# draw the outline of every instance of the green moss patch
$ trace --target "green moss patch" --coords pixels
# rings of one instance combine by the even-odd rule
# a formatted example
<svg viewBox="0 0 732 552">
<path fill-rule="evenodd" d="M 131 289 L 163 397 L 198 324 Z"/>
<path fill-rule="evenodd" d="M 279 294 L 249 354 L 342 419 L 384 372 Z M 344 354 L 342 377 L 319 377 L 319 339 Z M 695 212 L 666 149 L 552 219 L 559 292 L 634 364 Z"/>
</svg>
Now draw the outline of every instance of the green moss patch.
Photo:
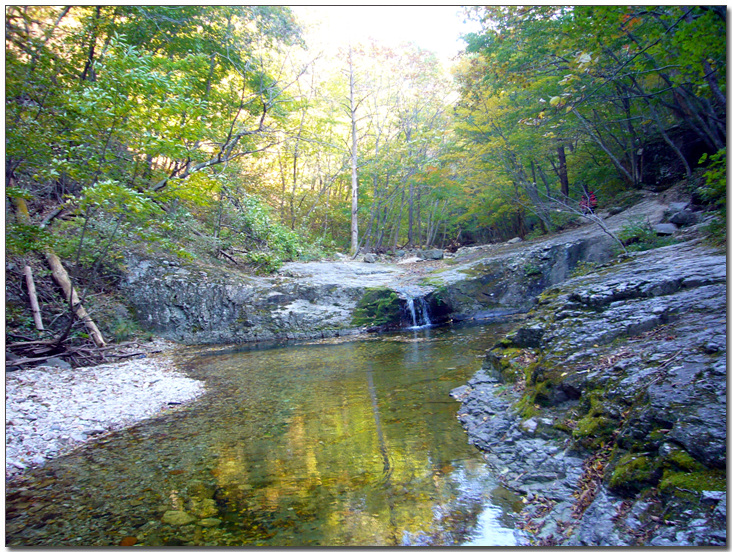
<svg viewBox="0 0 732 552">
<path fill-rule="evenodd" d="M 659 484 L 659 490 L 663 493 L 674 494 L 678 494 L 690 491 L 696 492 L 707 491 L 726 491 L 726 473 L 720 470 L 710 470 L 704 469 L 689 473 L 670 470 L 664 470 L 662 479 Z"/>
<path fill-rule="evenodd" d="M 585 416 L 578 421 L 575 428 L 572 433 L 573 437 L 579 441 L 584 447 L 590 450 L 597 450 L 611 440 L 614 432 L 618 426 L 617 421 L 605 415 L 598 414 Z"/>
<path fill-rule="evenodd" d="M 688 472 L 703 470 L 704 466 L 699 462 L 693 458 L 692 458 L 690 454 L 684 450 L 680 449 L 674 451 L 665 457 L 666 462 L 676 469 Z"/>
<path fill-rule="evenodd" d="M 620 458 L 611 473 L 608 483 L 608 488 L 612 491 L 624 496 L 632 496 L 657 483 L 660 479 L 662 474 L 658 463 L 645 455 L 639 455 L 632 453 L 627 453 Z"/>
<path fill-rule="evenodd" d="M 726 472 L 708 468 L 695 459 L 685 450 L 678 448 L 663 458 L 663 476 L 659 484 L 659 490 L 664 493 L 675 494 L 688 492 L 715 491 L 726 490 Z"/>
<path fill-rule="evenodd" d="M 525 349 L 515 348 L 509 347 L 504 349 L 501 344 L 487 353 L 484 364 L 489 370 L 493 372 L 500 381 L 504 383 L 514 383 L 525 379 L 526 364 L 529 360 L 528 354 Z M 509 345 L 510 341 L 504 340 L 503 345 Z"/>
<path fill-rule="evenodd" d="M 361 299 L 358 303 L 352 318 L 354 324 L 360 326 L 381 326 L 394 327 L 398 326 L 401 320 L 401 311 L 399 297 L 393 290 L 386 288 L 368 288 Z"/>
</svg>

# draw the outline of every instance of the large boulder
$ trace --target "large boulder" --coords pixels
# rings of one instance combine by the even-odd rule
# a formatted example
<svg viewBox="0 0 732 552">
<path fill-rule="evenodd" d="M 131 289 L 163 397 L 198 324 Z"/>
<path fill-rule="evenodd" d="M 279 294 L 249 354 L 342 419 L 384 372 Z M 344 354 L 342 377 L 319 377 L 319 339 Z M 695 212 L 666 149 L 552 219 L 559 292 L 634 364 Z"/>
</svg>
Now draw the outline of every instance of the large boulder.
<svg viewBox="0 0 732 552">
<path fill-rule="evenodd" d="M 566 280 L 581 263 L 604 263 L 612 258 L 614 240 L 603 234 L 567 241 L 560 240 L 522 245 L 522 249 L 500 245 L 492 247 L 475 248 L 462 252 L 450 266 L 430 275 L 430 282 L 442 289 L 442 297 L 449 306 L 454 319 L 489 319 L 528 311 L 533 305 L 536 297 L 548 287 Z"/>
<path fill-rule="evenodd" d="M 427 250 L 418 250 L 416 255 L 420 258 L 427 260 L 440 260 L 444 258 L 444 251 L 441 249 L 429 249 Z"/>
</svg>

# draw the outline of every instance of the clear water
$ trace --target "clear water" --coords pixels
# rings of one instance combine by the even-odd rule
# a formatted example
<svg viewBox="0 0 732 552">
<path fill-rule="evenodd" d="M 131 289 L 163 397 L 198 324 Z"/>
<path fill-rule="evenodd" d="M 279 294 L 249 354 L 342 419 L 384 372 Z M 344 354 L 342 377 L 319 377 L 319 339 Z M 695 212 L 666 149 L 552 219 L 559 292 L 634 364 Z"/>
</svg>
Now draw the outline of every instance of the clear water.
<svg viewBox="0 0 732 552">
<path fill-rule="evenodd" d="M 447 395 L 452 388 L 464 384 L 480 366 L 485 351 L 511 327 L 497 324 L 458 328 L 448 327 L 291 346 L 218 352 L 199 350 L 183 362 L 188 374 L 206 381 L 210 391 L 192 405 L 121 432 L 36 470 L 29 480 L 6 489 L 6 545 L 101 546 L 131 543 L 146 545 L 242 546 L 517 545 L 512 529 L 514 512 L 521 508 L 518 499 L 496 483 L 455 418 L 459 404 Z"/>
</svg>

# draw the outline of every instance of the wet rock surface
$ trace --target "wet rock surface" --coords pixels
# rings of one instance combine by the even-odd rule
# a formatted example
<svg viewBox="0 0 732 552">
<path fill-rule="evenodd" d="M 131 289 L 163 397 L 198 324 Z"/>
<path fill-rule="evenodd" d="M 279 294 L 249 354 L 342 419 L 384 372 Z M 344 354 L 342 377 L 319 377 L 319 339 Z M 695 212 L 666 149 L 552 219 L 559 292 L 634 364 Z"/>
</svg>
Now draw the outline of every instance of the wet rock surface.
<svg viewBox="0 0 732 552">
<path fill-rule="evenodd" d="M 524 326 L 488 353 L 483 369 L 465 386 L 452 392 L 463 404 L 458 415 L 472 443 L 485 451 L 485 456 L 507 486 L 527 496 L 524 514 L 527 543 L 603 546 L 642 545 L 677 546 L 717 546 L 726 544 L 726 275 L 725 253 L 691 242 L 631 255 L 625 259 L 612 261 L 592 272 L 546 290 Z"/>
<path fill-rule="evenodd" d="M 525 325 L 489 353 L 482 371 L 451 394 L 463 403 L 459 416 L 473 445 L 479 447 L 506 486 L 524 495 L 524 544 L 704 546 L 726 545 L 726 371 L 726 261 L 724 254 L 691 242 L 613 260 L 612 239 L 589 225 L 536 242 L 518 242 L 466 248 L 443 260 L 438 252 L 391 265 L 382 262 L 288 263 L 276 276 L 260 277 L 148 259 L 131 259 L 125 289 L 140 321 L 159 335 L 184 343 L 219 343 L 337 336 L 356 331 L 351 314 L 367 288 L 380 287 L 439 294 L 455 320 L 494 317 L 533 309 Z M 7 476 L 73 449 L 92 439 L 160 412 L 201 393 L 195 382 L 179 380 L 165 365 L 138 361 L 71 371 L 63 366 L 27 369 L 6 375 Z M 163 525 L 188 530 L 220 524 L 203 501 L 191 506 L 192 515 L 161 511 Z M 662 202 L 652 202 L 605 219 L 614 231 L 638 213 L 657 223 L 668 210 Z M 586 276 L 571 278 L 580 261 L 601 264 Z"/>
</svg>

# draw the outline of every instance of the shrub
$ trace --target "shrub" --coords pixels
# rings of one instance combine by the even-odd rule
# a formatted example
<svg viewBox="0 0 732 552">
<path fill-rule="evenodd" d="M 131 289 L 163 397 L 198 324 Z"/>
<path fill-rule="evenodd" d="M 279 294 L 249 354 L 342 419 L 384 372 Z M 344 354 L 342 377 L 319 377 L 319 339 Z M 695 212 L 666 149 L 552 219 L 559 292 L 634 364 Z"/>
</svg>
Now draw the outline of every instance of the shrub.
<svg viewBox="0 0 732 552">
<path fill-rule="evenodd" d="M 658 236 L 648 221 L 641 219 L 636 219 L 623 227 L 618 234 L 619 238 L 628 251 L 644 251 L 670 245 L 677 242 L 672 236 Z"/>
<path fill-rule="evenodd" d="M 715 240 L 724 243 L 726 240 L 727 229 L 726 210 L 726 148 L 722 148 L 718 152 L 711 156 L 703 155 L 698 163 L 703 163 L 709 160 L 710 162 L 704 174 L 705 184 L 699 189 L 699 193 L 702 199 L 716 206 L 720 214 L 720 218 L 715 220 L 708 226 L 708 230 Z"/>
<path fill-rule="evenodd" d="M 701 194 L 704 199 L 718 207 L 724 219 L 726 220 L 726 148 L 722 148 L 711 156 L 703 155 L 699 161 L 700 164 L 710 161 L 704 175 L 705 179 L 705 186 L 701 189 Z"/>
</svg>

